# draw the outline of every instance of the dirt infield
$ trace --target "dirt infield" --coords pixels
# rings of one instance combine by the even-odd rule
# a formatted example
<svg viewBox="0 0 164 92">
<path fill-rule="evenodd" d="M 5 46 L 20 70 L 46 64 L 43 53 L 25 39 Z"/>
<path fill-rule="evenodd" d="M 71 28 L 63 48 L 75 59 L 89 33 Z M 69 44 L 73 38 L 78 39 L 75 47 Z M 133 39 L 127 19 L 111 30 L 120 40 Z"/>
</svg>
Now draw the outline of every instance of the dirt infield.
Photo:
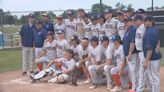
<svg viewBox="0 0 164 92">
<path fill-rule="evenodd" d="M 92 90 L 90 90 L 87 88 L 91 85 L 87 84 L 88 85 L 80 83 L 79 82 L 79 86 L 76 86 L 76 87 L 69 84 L 55 84 L 41 83 L 37 83 L 31 84 L 29 78 L 27 76 L 25 77 L 21 75 L 21 71 L 13 71 L 15 72 L 11 72 L 1 73 L 0 76 L 0 92 L 107 92 L 106 90 L 106 86 L 100 86 L 96 89 Z M 164 83 L 164 67 L 161 67 L 160 71 L 161 79 L 161 92 L 164 92 L 164 87 L 163 89 Z M 123 90 L 122 92 L 127 92 L 127 90 Z"/>
</svg>

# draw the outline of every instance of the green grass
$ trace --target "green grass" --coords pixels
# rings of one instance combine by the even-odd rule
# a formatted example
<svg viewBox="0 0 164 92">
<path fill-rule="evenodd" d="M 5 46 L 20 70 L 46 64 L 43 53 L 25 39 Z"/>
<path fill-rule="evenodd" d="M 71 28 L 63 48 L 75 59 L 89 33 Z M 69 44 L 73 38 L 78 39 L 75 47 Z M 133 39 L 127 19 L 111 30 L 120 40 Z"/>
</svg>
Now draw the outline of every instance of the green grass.
<svg viewBox="0 0 164 92">
<path fill-rule="evenodd" d="M 21 55 L 21 50 L 0 50 L 0 73 L 4 72 L 17 70 L 21 69 L 22 63 L 21 65 L 22 61 L 21 63 L 22 60 Z"/>
<path fill-rule="evenodd" d="M 21 50 L 0 50 L 0 73 L 4 72 L 17 70 L 21 70 L 22 65 L 22 61 Z M 161 62 L 161 66 L 164 67 L 164 58 L 162 58 Z M 161 48 L 161 51 L 164 56 L 164 48 Z"/>
</svg>

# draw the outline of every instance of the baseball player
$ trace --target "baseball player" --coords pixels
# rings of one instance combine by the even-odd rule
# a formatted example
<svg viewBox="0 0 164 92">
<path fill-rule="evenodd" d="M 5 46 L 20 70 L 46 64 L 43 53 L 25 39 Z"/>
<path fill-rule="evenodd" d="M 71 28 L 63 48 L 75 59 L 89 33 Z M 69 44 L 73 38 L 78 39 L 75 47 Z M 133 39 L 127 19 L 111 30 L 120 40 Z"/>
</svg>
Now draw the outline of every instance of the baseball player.
<svg viewBox="0 0 164 92">
<path fill-rule="evenodd" d="M 80 43 L 80 39 L 79 41 L 78 36 L 75 36 L 75 35 L 71 37 L 71 45 L 70 49 L 74 51 L 74 59 L 77 63 L 79 60 L 78 50 L 79 50 L 81 46 Z"/>
<path fill-rule="evenodd" d="M 64 30 L 65 32 L 65 23 L 64 25 L 62 16 L 59 16 L 55 19 L 57 19 L 57 23 L 54 25 L 54 29 L 55 33 L 59 30 Z"/>
<path fill-rule="evenodd" d="M 135 44 L 136 48 L 139 52 L 138 51 L 139 61 L 139 67 L 140 65 L 139 70 L 139 80 L 138 85 L 137 92 L 142 92 L 144 88 L 145 80 L 146 82 L 145 77 L 146 73 L 144 67 L 143 66 L 145 59 L 143 52 L 143 48 L 141 47 L 143 47 L 142 42 L 143 44 L 143 38 L 145 33 L 145 29 L 143 20 L 143 16 L 141 15 L 136 15 L 134 18 L 135 24 L 137 27 L 136 33 L 135 36 Z"/>
<path fill-rule="evenodd" d="M 124 20 L 124 17 L 123 12 L 119 11 L 117 13 L 117 17 L 118 21 L 117 26 L 118 34 L 121 38 L 122 41 L 124 37 L 124 35 L 126 31 L 123 20 Z"/>
<path fill-rule="evenodd" d="M 117 19 L 112 17 L 113 15 L 113 10 L 111 9 L 107 9 L 103 12 L 105 13 L 105 17 L 106 21 L 104 25 L 103 24 L 103 29 L 102 29 L 105 33 L 106 36 L 110 38 L 113 36 L 111 35 L 117 34 L 117 26 L 118 20 Z"/>
<path fill-rule="evenodd" d="M 103 35 L 103 30 L 102 32 L 101 27 L 99 23 L 98 18 L 96 15 L 92 15 L 90 19 L 92 23 L 91 28 L 91 32 L 92 36 L 90 37 L 96 36 L 100 39 Z"/>
<path fill-rule="evenodd" d="M 143 40 L 143 50 L 145 58 L 145 60 L 143 66 L 146 70 L 147 71 L 149 80 L 151 84 L 151 87 L 150 92 L 160 92 L 160 73 L 159 75 L 160 64 L 161 54 L 158 48 L 160 41 L 160 35 L 159 31 L 155 28 L 154 23 L 153 25 L 154 20 L 153 16 L 147 16 L 144 20 L 144 22 L 146 29 Z"/>
<path fill-rule="evenodd" d="M 46 40 L 44 43 L 44 45 L 40 53 L 36 59 L 35 62 L 37 64 L 45 64 L 43 63 L 47 64 L 50 60 L 52 60 L 56 59 L 56 47 L 57 41 L 55 40 L 52 32 L 49 32 Z M 41 68 L 39 67 L 38 67 L 41 72 L 42 68 L 41 66 Z"/>
<path fill-rule="evenodd" d="M 91 78 L 92 84 L 89 88 L 90 89 L 95 89 L 99 83 L 100 84 L 106 83 L 106 79 L 104 78 L 103 77 L 103 67 L 98 69 L 97 66 L 103 63 L 104 63 L 102 59 L 103 57 L 102 58 L 103 54 L 103 50 L 101 49 L 103 49 L 101 45 L 99 45 L 99 41 L 98 37 L 94 36 L 91 38 L 91 44 L 93 48 L 93 50 L 91 52 L 90 60 L 89 60 L 91 64 L 88 68 L 89 73 Z"/>
<path fill-rule="evenodd" d="M 114 50 L 114 46 L 111 44 L 110 43 L 109 38 L 107 36 L 103 36 L 101 41 L 103 42 L 101 42 L 104 49 L 102 49 L 103 53 L 103 59 L 105 59 L 100 62 L 105 61 L 105 63 L 100 64 L 96 66 L 97 71 L 98 70 L 103 68 L 103 70 L 105 74 L 107 81 L 107 90 L 110 90 L 112 87 L 112 83 L 111 72 L 110 72 L 112 67 L 114 67 L 113 54 Z"/>
<path fill-rule="evenodd" d="M 101 27 L 102 28 L 105 22 L 105 19 L 104 14 L 99 14 L 97 15 L 99 23 Z"/>
<path fill-rule="evenodd" d="M 68 42 L 65 38 L 64 31 L 62 30 L 58 30 L 57 35 L 58 36 L 57 39 L 58 37 L 57 42 L 56 48 L 57 54 L 57 58 L 63 57 L 64 55 L 64 51 L 69 48 L 70 48 L 70 46 Z"/>
<path fill-rule="evenodd" d="M 126 8 L 123 13 L 124 17 L 125 18 L 132 17 L 132 10 L 128 8 Z"/>
<path fill-rule="evenodd" d="M 123 38 L 123 43 L 124 55 L 125 53 L 127 63 L 129 68 L 129 72 L 132 84 L 132 89 L 128 91 L 131 92 L 135 92 L 137 88 L 137 79 L 136 81 L 138 71 L 137 70 L 137 66 L 138 62 L 137 59 L 138 61 L 137 53 L 138 53 L 135 47 L 135 41 L 136 27 L 135 28 L 134 23 L 131 17 L 127 17 L 129 18 L 124 19 L 125 26 L 127 30 L 125 33 L 124 40 Z"/>
<path fill-rule="evenodd" d="M 20 37 L 20 43 L 19 43 L 22 48 L 22 60 L 23 58 L 22 63 L 22 69 L 23 67 L 22 71 L 22 75 L 26 75 L 27 73 L 27 63 L 29 63 L 29 68 L 30 72 L 33 72 L 33 68 L 34 56 L 34 52 L 33 48 L 34 38 L 33 39 L 34 31 L 35 27 L 34 26 L 35 16 L 31 14 L 30 13 L 28 17 L 29 19 L 28 18 L 29 22 L 30 23 L 22 25 L 21 29 L 19 33 Z"/>
<path fill-rule="evenodd" d="M 121 37 L 118 35 L 113 35 L 112 38 L 113 43 L 116 49 L 114 51 L 114 60 L 115 60 L 117 64 L 115 68 L 114 66 L 111 70 L 112 79 L 114 80 L 115 86 L 114 88 L 109 91 L 114 92 L 122 91 L 121 90 L 121 84 L 122 84 L 121 81 L 121 77 L 123 74 L 127 74 L 128 72 L 128 70 L 126 66 L 125 57 L 123 49 L 123 46 L 121 44 Z M 128 84 L 128 80 L 126 84 L 124 83 L 123 85 L 127 85 Z"/>
<path fill-rule="evenodd" d="M 91 56 L 91 52 L 93 48 L 91 48 L 93 47 L 89 45 L 89 39 L 87 38 L 83 38 L 81 41 L 81 45 L 78 51 L 79 59 L 80 60 L 76 63 L 76 67 L 79 68 L 81 68 L 82 67 L 85 74 L 87 78 L 87 80 L 83 82 L 86 84 L 90 83 L 91 81 L 88 71 L 88 68 L 90 64 L 89 61 L 89 57 Z"/>
<path fill-rule="evenodd" d="M 44 42 L 44 41 L 47 37 L 47 31 L 43 28 L 42 27 L 42 22 L 40 21 L 36 21 L 34 34 L 34 38 L 35 52 L 35 59 L 38 58 L 40 52 L 41 52 Z M 37 64 L 38 69 L 41 70 L 42 70 L 42 64 Z"/>
<path fill-rule="evenodd" d="M 84 9 L 80 8 L 78 9 L 77 10 L 77 22 L 79 23 L 83 23 L 83 17 L 85 14 L 85 13 Z"/>
<path fill-rule="evenodd" d="M 83 22 L 84 20 L 83 24 L 84 30 L 85 31 L 84 36 L 86 38 L 91 39 L 91 34 L 92 36 L 91 31 L 91 27 L 92 23 L 89 19 L 89 15 L 87 14 L 86 13 L 83 17 Z"/>
<path fill-rule="evenodd" d="M 36 82 L 35 81 L 47 76 L 49 74 L 55 73 L 53 74 L 55 74 L 54 77 L 47 81 L 50 83 L 54 83 L 52 82 L 59 83 L 63 83 L 69 81 L 70 77 L 71 77 L 70 75 L 75 69 L 75 62 L 73 58 L 73 51 L 69 49 L 68 48 L 65 52 L 64 57 L 56 59 L 50 62 L 46 69 L 43 70 L 38 73 L 33 75 L 32 73 L 31 76 L 32 82 Z M 61 67 L 57 69 L 58 68 L 55 68 L 52 66 L 53 64 L 56 65 L 56 63 L 60 63 L 61 65 Z"/>
<path fill-rule="evenodd" d="M 69 42 L 70 42 L 70 38 L 74 35 L 76 34 L 76 30 L 77 22 L 74 18 L 74 12 L 71 10 L 67 10 L 66 14 L 67 13 L 68 20 L 65 21 L 66 30 L 65 33 L 66 31 L 65 35 L 66 33 L 66 38 L 68 41 Z"/>
<path fill-rule="evenodd" d="M 43 28 L 47 30 L 47 32 L 52 31 L 50 32 L 54 32 L 54 27 L 53 22 L 52 24 L 49 20 L 48 14 L 47 13 L 43 13 L 42 16 Z"/>
</svg>

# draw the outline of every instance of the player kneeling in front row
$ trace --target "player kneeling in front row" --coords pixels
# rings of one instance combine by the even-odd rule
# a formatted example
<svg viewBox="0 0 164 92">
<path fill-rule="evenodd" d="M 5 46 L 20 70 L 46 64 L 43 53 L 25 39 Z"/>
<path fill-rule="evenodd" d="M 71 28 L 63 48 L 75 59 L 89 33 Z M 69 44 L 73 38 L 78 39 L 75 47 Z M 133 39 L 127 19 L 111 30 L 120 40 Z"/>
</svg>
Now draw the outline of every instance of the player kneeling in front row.
<svg viewBox="0 0 164 92">
<path fill-rule="evenodd" d="M 128 70 L 126 66 L 124 65 L 126 65 L 124 51 L 123 50 L 123 46 L 121 44 L 121 39 L 119 35 L 113 35 L 112 37 L 113 43 L 115 47 L 114 55 L 114 59 L 115 59 L 117 64 L 115 68 L 114 66 L 111 70 L 112 77 L 115 83 L 115 87 L 109 91 L 114 92 L 122 91 L 121 90 L 121 85 L 120 78 L 122 75 L 123 74 L 127 74 L 128 72 Z"/>
<path fill-rule="evenodd" d="M 75 70 L 75 62 L 73 58 L 73 54 L 74 54 L 72 50 L 69 49 L 65 51 L 64 57 L 60 58 L 57 59 L 50 62 L 46 69 L 43 70 L 36 74 L 32 75 L 31 76 L 32 82 L 36 82 L 34 81 L 39 80 L 45 77 L 49 74 L 53 74 L 56 76 L 47 81 L 50 83 L 54 82 L 55 83 L 62 83 L 67 82 L 71 79 L 70 77 L 71 73 Z M 59 68 L 58 66 L 60 62 L 61 66 Z M 53 65 L 54 63 L 55 67 Z"/>
</svg>

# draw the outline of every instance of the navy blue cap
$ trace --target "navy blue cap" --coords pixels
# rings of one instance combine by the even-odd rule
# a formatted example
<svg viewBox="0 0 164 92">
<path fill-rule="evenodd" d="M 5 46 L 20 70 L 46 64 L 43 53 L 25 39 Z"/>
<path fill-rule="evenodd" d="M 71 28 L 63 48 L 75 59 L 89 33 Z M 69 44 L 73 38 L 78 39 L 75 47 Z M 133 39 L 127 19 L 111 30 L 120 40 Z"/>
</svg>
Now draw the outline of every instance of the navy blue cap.
<svg viewBox="0 0 164 92">
<path fill-rule="evenodd" d="M 89 18 L 89 14 L 86 13 L 81 17 L 85 18 Z"/>
<path fill-rule="evenodd" d="M 123 12 L 119 11 L 118 11 L 116 15 L 118 16 L 122 16 L 123 14 Z"/>
<path fill-rule="evenodd" d="M 30 18 L 35 18 L 35 16 L 31 13 L 27 16 Z"/>
<path fill-rule="evenodd" d="M 66 14 L 70 16 L 74 15 L 74 14 L 73 10 L 68 10 L 67 9 Z"/>
<path fill-rule="evenodd" d="M 132 12 L 132 10 L 128 8 L 126 8 L 125 7 L 124 12 Z"/>
<path fill-rule="evenodd" d="M 49 31 L 48 34 L 49 36 L 53 36 L 55 34 L 53 32 Z"/>
<path fill-rule="evenodd" d="M 36 23 L 37 24 L 42 24 L 42 21 L 41 20 L 37 20 Z"/>
<path fill-rule="evenodd" d="M 103 14 L 98 14 L 97 17 L 98 19 L 102 19 L 100 18 L 104 19 L 105 18 Z"/>
<path fill-rule="evenodd" d="M 92 15 L 90 18 L 91 21 L 96 20 L 98 19 L 97 15 Z"/>
<path fill-rule="evenodd" d="M 133 20 L 132 17 L 128 16 L 130 17 L 124 18 L 124 22 L 132 21 Z"/>
<path fill-rule="evenodd" d="M 145 21 L 154 21 L 154 20 L 153 16 L 149 15 L 145 17 L 144 20 Z"/>
<path fill-rule="evenodd" d="M 113 40 L 111 41 L 121 41 L 121 37 L 118 35 L 113 35 L 111 39 Z"/>
<path fill-rule="evenodd" d="M 70 38 L 71 40 L 72 41 L 78 39 L 78 36 L 74 35 Z"/>
<path fill-rule="evenodd" d="M 109 13 L 113 13 L 113 10 L 109 8 L 107 9 L 105 9 L 104 12 L 105 14 Z"/>
<path fill-rule="evenodd" d="M 103 36 L 101 40 L 102 42 L 107 41 L 109 41 L 109 38 L 107 36 Z"/>
<path fill-rule="evenodd" d="M 97 36 L 94 36 L 91 38 L 91 42 L 94 41 L 98 42 L 99 40 Z"/>
<path fill-rule="evenodd" d="M 142 14 L 145 13 L 145 10 L 141 8 L 137 10 L 136 13 Z"/>
<path fill-rule="evenodd" d="M 144 19 L 142 15 L 137 15 L 134 17 L 134 21 L 141 20 L 143 20 Z"/>
<path fill-rule="evenodd" d="M 59 34 L 66 33 L 61 29 L 59 29 L 57 32 L 57 34 Z"/>
</svg>

